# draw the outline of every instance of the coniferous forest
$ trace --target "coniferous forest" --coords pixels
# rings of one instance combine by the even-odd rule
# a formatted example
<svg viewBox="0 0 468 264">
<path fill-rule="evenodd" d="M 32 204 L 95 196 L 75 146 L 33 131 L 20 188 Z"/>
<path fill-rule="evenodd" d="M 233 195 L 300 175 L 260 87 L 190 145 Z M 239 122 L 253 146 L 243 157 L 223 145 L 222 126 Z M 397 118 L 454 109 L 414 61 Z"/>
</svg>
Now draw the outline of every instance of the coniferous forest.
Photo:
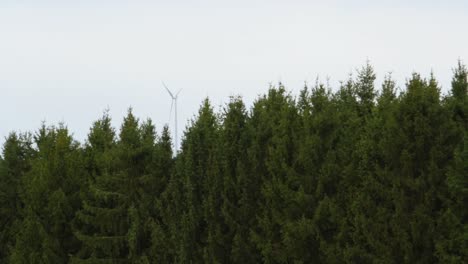
<svg viewBox="0 0 468 264">
<path fill-rule="evenodd" d="M 400 89 L 389 75 L 377 86 L 374 69 L 368 64 L 359 69 L 356 74 L 334 89 L 319 82 L 303 88 L 299 94 L 292 94 L 281 84 L 273 86 L 250 106 L 246 106 L 241 97 L 232 97 L 225 106 L 215 111 L 208 99 L 202 102 L 198 112 L 185 128 L 180 150 L 175 153 L 169 129 L 155 126 L 151 120 L 140 120 L 129 110 L 120 127 L 111 126 L 111 116 L 106 112 L 92 124 L 85 142 L 77 142 L 65 125 L 51 126 L 44 124 L 34 133 L 10 133 L 4 142 L 0 159 L 0 263 L 335 263 L 468 263 L 468 94 L 467 69 L 460 61 L 454 69 L 451 85 L 443 94 L 434 75 L 425 77 L 415 72 Z"/>
</svg>

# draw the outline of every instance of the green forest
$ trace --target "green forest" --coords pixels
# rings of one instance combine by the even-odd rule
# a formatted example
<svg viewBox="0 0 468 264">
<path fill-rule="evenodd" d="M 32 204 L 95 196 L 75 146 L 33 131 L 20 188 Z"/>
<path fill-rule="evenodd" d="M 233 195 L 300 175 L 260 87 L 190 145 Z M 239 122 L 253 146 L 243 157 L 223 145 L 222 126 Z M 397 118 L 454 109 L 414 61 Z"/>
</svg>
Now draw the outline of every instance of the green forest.
<svg viewBox="0 0 468 264">
<path fill-rule="evenodd" d="M 444 87 L 444 92 L 433 74 L 424 77 L 414 72 L 400 88 L 389 75 L 377 86 L 375 70 L 368 62 L 335 89 L 318 81 L 293 94 L 281 84 L 273 85 L 250 106 L 246 106 L 240 96 L 232 96 L 224 106 L 214 107 L 207 98 L 202 102 L 197 114 L 188 122 L 181 140 L 180 150 L 175 151 L 169 127 L 158 127 L 149 119 L 141 120 L 129 109 L 119 128 L 114 128 L 107 110 L 93 123 L 84 142 L 76 140 L 65 124 L 44 124 L 35 132 L 12 132 L 5 140 L 0 158 L 0 263 L 26 264 L 53 263 L 392 263 L 468 263 L 468 69 L 461 61 L 453 70 L 451 87 Z"/>
</svg>

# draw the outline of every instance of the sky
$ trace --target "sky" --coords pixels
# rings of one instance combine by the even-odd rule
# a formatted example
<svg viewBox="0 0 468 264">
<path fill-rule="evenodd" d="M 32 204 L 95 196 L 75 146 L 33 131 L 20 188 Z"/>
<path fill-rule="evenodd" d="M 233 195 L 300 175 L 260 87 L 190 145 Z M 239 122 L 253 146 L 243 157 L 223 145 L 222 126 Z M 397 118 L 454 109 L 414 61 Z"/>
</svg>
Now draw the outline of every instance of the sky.
<svg viewBox="0 0 468 264">
<path fill-rule="evenodd" d="M 303 87 L 305 82 L 312 84 L 318 78 L 336 90 L 340 82 L 369 60 L 376 70 L 378 88 L 385 75 L 390 72 L 400 88 L 404 88 L 406 78 L 416 71 L 427 77 L 433 71 L 444 93 L 449 91 L 452 71 L 459 59 L 468 63 L 468 1 L 403 1 L 399 0 L 387 1 L 286 1 L 270 0 L 204 1 L 82 0 L 78 1 L 60 0 L 0 0 L 0 145 L 10 132 L 36 131 L 44 120 L 49 126 L 63 121 L 77 140 L 84 142 L 92 124 L 108 107 L 117 130 L 130 105 L 140 119 L 152 118 L 159 132 L 170 120 L 171 100 L 161 84 L 162 80 L 174 91 L 183 89 L 178 100 L 179 131 L 183 131 L 189 120 L 196 114 L 202 100 L 208 96 L 216 110 L 220 109 L 232 95 L 241 95 L 249 108 L 258 95 L 265 93 L 271 84 L 281 82 L 295 95 Z"/>
</svg>

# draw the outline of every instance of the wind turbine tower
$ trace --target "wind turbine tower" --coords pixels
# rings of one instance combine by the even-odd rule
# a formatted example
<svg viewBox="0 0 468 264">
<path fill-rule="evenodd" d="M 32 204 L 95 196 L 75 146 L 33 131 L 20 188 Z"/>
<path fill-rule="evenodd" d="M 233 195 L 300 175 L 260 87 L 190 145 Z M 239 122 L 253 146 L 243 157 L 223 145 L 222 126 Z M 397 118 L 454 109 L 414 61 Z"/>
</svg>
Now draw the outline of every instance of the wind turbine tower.
<svg viewBox="0 0 468 264">
<path fill-rule="evenodd" d="M 169 119 L 170 119 L 172 113 L 172 109 L 174 106 L 175 110 L 174 126 L 175 132 L 175 136 L 174 134 L 175 140 L 175 153 L 177 153 L 178 149 L 178 131 L 177 112 L 177 101 L 179 93 L 183 90 L 181 89 L 174 95 L 165 84 L 166 83 L 162 82 L 163 85 L 169 94 L 172 99 L 171 106 L 170 114 Z"/>
</svg>

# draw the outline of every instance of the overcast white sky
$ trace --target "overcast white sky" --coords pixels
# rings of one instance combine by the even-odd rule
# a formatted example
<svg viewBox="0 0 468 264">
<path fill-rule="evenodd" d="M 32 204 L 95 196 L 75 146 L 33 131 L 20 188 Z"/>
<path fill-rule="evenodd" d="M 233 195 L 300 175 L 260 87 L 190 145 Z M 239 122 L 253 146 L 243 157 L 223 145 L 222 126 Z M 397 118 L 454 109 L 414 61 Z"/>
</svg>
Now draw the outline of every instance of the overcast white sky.
<svg viewBox="0 0 468 264">
<path fill-rule="evenodd" d="M 195 114 L 203 98 L 209 96 L 215 106 L 225 103 L 230 95 L 242 95 L 248 104 L 268 89 L 269 83 L 281 81 L 295 93 L 303 87 L 304 80 L 313 83 L 317 75 L 324 81 L 329 76 L 331 85 L 336 89 L 339 83 L 369 59 L 377 71 L 379 84 L 386 72 L 392 72 L 400 87 L 414 70 L 426 76 L 433 70 L 445 92 L 449 89 L 452 70 L 459 58 L 468 63 L 468 1 L 362 1 L 257 1 L 253 0 L 221 1 L 202 1 L 82 0 L 78 1 L 52 0 L 1 0 L 0 5 L 0 145 L 10 131 L 35 131 L 44 119 L 49 125 L 64 121 L 79 141 L 84 140 L 93 121 L 100 117 L 104 109 L 109 107 L 117 128 L 129 105 L 133 107 L 135 112 L 140 118 L 152 117 L 159 131 L 168 120 L 171 101 L 160 83 L 162 79 L 173 90 L 183 88 L 179 101 L 179 131 L 183 128 L 189 118 Z"/>
</svg>

